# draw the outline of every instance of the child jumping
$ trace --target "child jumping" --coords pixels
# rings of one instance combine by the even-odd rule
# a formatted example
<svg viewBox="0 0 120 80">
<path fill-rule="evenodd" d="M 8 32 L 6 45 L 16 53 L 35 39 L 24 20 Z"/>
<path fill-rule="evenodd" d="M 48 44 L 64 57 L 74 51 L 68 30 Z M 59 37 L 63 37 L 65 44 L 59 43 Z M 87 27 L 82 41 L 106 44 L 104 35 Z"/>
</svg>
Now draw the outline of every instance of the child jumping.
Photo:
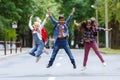
<svg viewBox="0 0 120 80">
<path fill-rule="evenodd" d="M 99 58 L 105 67 L 106 65 L 106 64 L 98 48 L 98 46 L 96 42 L 96 38 L 97 34 L 96 36 L 96 31 L 108 31 L 112 30 L 112 28 L 108 29 L 100 28 L 96 26 L 98 25 L 95 25 L 95 22 L 92 18 L 91 20 L 87 20 L 86 22 L 79 23 L 81 24 L 76 23 L 76 21 L 74 21 L 74 24 L 79 27 L 82 28 L 83 28 L 84 32 L 83 34 L 84 48 L 84 58 L 82 71 L 84 71 L 86 69 L 87 59 L 88 61 L 88 56 L 90 48 L 94 48 L 92 49 L 94 50 L 96 54 Z"/>
<path fill-rule="evenodd" d="M 55 42 L 53 50 L 51 57 L 47 66 L 47 68 L 50 68 L 52 66 L 57 54 L 59 50 L 59 49 L 63 48 L 66 52 L 72 64 L 74 69 L 76 68 L 75 60 L 72 54 L 68 43 L 66 38 L 69 36 L 69 31 L 68 33 L 69 28 L 68 25 L 72 18 L 75 11 L 75 8 L 73 8 L 71 13 L 67 20 L 66 21 L 64 16 L 59 16 L 59 20 L 57 21 L 52 17 L 50 9 L 48 12 L 50 19 L 55 26 L 56 26 L 54 30 L 54 34 Z"/>
<path fill-rule="evenodd" d="M 46 36 L 42 36 L 42 41 L 43 39 L 44 44 L 46 44 L 48 40 L 48 35 L 47 33 L 47 38 L 46 40 Z M 42 52 L 48 54 L 49 54 L 49 53 L 44 45 L 44 48 Z M 40 23 L 41 25 L 41 19 L 38 17 L 36 17 L 36 21 Z M 43 26 L 42 31 L 43 30 L 43 27 L 44 29 L 45 31 L 45 28 Z M 41 34 L 42 32 L 41 30 Z M 45 37 L 45 38 L 44 39 L 44 37 Z"/>
<path fill-rule="evenodd" d="M 49 16 L 50 15 L 46 15 L 46 16 L 43 22 L 42 23 L 41 25 L 40 22 L 36 21 L 36 23 L 35 21 L 32 27 L 31 23 L 32 25 L 32 16 L 30 17 L 29 24 L 29 28 L 31 29 L 33 36 L 34 41 L 34 45 L 30 51 L 29 54 L 36 57 L 36 62 L 38 62 L 42 53 L 42 52 L 44 48 L 44 44 L 42 40 L 41 30 L 43 27 L 46 21 Z"/>
</svg>

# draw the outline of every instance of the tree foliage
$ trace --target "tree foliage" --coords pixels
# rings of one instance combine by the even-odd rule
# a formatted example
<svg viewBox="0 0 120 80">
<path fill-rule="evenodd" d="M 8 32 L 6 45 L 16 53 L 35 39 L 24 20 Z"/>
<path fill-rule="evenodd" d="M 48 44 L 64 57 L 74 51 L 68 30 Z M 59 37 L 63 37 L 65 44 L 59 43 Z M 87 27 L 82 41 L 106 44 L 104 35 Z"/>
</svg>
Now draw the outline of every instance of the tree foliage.
<svg viewBox="0 0 120 80">
<path fill-rule="evenodd" d="M 108 8 L 107 6 L 108 10 L 108 19 L 109 23 L 113 20 L 115 20 L 115 22 L 119 22 L 120 24 L 120 14 L 119 16 L 120 12 L 120 1 L 118 0 L 107 0 L 108 4 Z M 99 12 L 100 20 L 102 25 L 104 25 L 105 19 L 105 1 L 100 0 L 96 0 L 97 4 L 98 2 L 98 7 L 97 8 Z"/>
<path fill-rule="evenodd" d="M 0 30 L 1 28 L 0 34 L 0 38 L 3 39 L 8 39 L 12 38 L 16 39 L 15 35 L 16 36 L 22 38 L 24 41 L 26 37 L 31 37 L 27 35 L 30 35 L 30 31 L 28 25 L 29 18 L 32 14 L 35 18 L 37 16 L 41 18 L 42 21 L 44 19 L 47 12 L 47 9 L 50 8 L 52 12 L 53 18 L 54 16 L 56 20 L 58 20 L 58 16 L 62 14 L 66 16 L 64 17 L 67 18 L 71 12 L 72 8 L 75 7 L 76 9 L 76 11 L 70 24 L 70 39 L 75 39 L 79 37 L 81 33 L 80 32 L 76 27 L 74 27 L 73 21 L 74 19 L 78 21 L 76 22 L 80 22 L 88 19 L 91 17 L 95 16 L 95 9 L 91 8 L 91 4 L 92 5 L 97 3 L 97 8 L 96 8 L 99 12 L 99 21 L 100 25 L 104 26 L 105 18 L 105 7 L 104 9 L 105 2 L 102 0 L 0 0 Z M 113 26 L 114 25 L 119 25 L 120 23 L 120 0 L 107 0 L 108 2 L 108 11 L 109 27 Z M 46 24 L 45 26 L 50 36 L 52 37 L 53 33 L 53 27 L 54 27 L 49 19 L 48 19 Z M 17 21 L 18 25 L 18 27 L 16 30 L 12 29 L 12 23 L 13 21 Z M 4 36 L 9 33 L 10 31 L 11 35 L 6 35 L 9 36 L 8 38 Z M 116 30 L 117 28 L 119 31 L 120 26 L 116 26 Z M 76 32 L 75 34 L 75 36 L 73 32 L 75 31 Z M 78 31 L 77 33 L 76 31 Z M 114 31 L 113 33 L 115 33 Z M 33 20 L 34 22 L 34 19 Z M 114 28 L 115 30 L 115 27 Z"/>
<path fill-rule="evenodd" d="M 111 48 L 120 48 L 120 42 L 119 44 L 120 40 L 120 33 L 119 35 L 120 31 L 120 24 L 119 26 L 120 22 L 120 14 L 119 16 L 120 12 L 120 0 L 107 0 L 108 5 L 107 10 L 108 8 L 108 24 L 109 26 L 107 27 L 111 28 L 109 27 L 113 28 L 110 34 L 109 35 L 109 39 L 111 42 L 110 41 Z M 99 0 L 97 0 L 98 6 L 98 8 L 97 8 L 99 12 L 100 20 L 100 24 L 104 26 L 105 20 L 105 1 Z"/>
<path fill-rule="evenodd" d="M 10 29 L 12 25 L 11 25 L 13 20 L 15 20 L 21 17 L 19 15 L 18 13 L 20 12 L 20 9 L 16 7 L 13 1 L 11 0 L 7 1 L 9 0 L 1 0 L 0 3 L 0 28 L 1 30 L 0 31 L 1 35 L 0 36 L 2 40 L 8 40 L 12 38 L 12 39 L 16 39 L 16 36 L 15 31 Z"/>
</svg>

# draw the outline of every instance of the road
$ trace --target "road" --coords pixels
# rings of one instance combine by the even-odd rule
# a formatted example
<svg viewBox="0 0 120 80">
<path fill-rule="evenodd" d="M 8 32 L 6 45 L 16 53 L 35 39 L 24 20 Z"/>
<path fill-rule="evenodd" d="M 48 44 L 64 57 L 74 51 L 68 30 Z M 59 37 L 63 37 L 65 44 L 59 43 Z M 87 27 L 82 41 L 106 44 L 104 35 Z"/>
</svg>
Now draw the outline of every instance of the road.
<svg viewBox="0 0 120 80">
<path fill-rule="evenodd" d="M 54 63 L 52 67 L 48 68 L 46 68 L 46 66 L 48 63 L 49 59 L 51 55 L 52 49 L 50 49 L 48 50 L 50 54 L 49 55 L 43 54 L 39 62 L 37 63 L 35 63 L 35 58 L 31 56 L 28 54 L 28 50 L 23 54 L 18 55 L 14 56 L 10 56 L 5 58 L 4 59 L 0 58 L 0 80 L 97 80 L 120 80 L 120 55 L 118 54 L 112 55 L 114 54 L 102 54 L 108 66 L 104 67 L 98 58 L 92 50 L 90 52 L 87 67 L 86 71 L 81 71 L 83 59 L 83 52 L 85 52 L 81 49 L 71 49 L 72 52 L 75 58 L 77 67 L 76 69 L 73 69 L 72 65 L 70 62 L 68 57 L 63 49 L 59 50 L 58 54 Z"/>
</svg>

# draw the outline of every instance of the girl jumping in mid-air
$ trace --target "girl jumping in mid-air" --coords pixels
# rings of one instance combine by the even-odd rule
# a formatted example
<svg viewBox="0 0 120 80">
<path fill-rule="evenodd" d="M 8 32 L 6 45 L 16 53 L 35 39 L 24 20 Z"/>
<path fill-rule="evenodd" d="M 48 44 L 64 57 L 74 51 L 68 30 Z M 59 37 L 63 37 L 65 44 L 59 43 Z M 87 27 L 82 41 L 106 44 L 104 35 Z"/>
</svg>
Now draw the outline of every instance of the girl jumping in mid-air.
<svg viewBox="0 0 120 80">
<path fill-rule="evenodd" d="M 31 29 L 33 36 L 34 41 L 34 45 L 32 49 L 30 50 L 29 54 L 36 57 L 36 62 L 38 62 L 40 58 L 40 56 L 42 53 L 44 48 L 44 44 L 42 40 L 41 30 L 43 27 L 46 21 L 46 19 L 50 16 L 48 15 L 47 14 L 43 22 L 42 23 L 41 25 L 38 21 L 35 21 L 32 27 L 31 23 L 32 25 L 32 16 L 30 17 L 29 24 L 29 28 Z"/>
<path fill-rule="evenodd" d="M 47 31 L 46 34 L 42 33 L 42 31 L 40 32 L 45 36 L 42 36 L 42 41 L 43 39 L 44 44 L 46 44 L 48 40 L 48 35 Z M 48 54 L 49 54 L 49 53 L 46 48 L 45 46 L 42 52 Z M 36 17 L 36 21 L 40 23 L 41 25 L 41 19 L 38 17 Z M 43 26 L 42 30 L 44 30 L 46 31 L 45 26 L 44 28 Z"/>
<path fill-rule="evenodd" d="M 94 50 L 96 54 L 99 58 L 105 67 L 106 64 L 98 48 L 98 46 L 96 42 L 96 36 L 97 36 L 96 32 L 99 31 L 108 31 L 112 30 L 112 28 L 108 29 L 101 28 L 97 27 L 95 20 L 96 19 L 91 18 L 91 20 L 87 20 L 86 22 L 79 23 L 81 24 L 76 23 L 76 21 L 74 21 L 74 24 L 81 28 L 83 28 L 84 32 L 83 34 L 84 48 L 84 58 L 82 71 L 84 71 L 86 69 L 87 59 L 88 61 L 88 56 L 90 48 L 94 48 L 92 49 Z"/>
</svg>

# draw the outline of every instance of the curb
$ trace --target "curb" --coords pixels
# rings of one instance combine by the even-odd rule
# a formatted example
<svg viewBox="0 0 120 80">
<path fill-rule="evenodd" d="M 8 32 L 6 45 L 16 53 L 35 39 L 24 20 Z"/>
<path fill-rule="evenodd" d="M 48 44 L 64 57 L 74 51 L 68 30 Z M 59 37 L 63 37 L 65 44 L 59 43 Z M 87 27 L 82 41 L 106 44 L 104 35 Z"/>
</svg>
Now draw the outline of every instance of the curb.
<svg viewBox="0 0 120 80">
<path fill-rule="evenodd" d="M 6 59 L 15 57 L 21 55 L 27 54 L 29 49 L 30 48 L 24 48 L 23 47 L 22 52 L 12 53 L 13 54 L 1 55 L 0 57 L 0 61 L 6 60 Z"/>
</svg>

